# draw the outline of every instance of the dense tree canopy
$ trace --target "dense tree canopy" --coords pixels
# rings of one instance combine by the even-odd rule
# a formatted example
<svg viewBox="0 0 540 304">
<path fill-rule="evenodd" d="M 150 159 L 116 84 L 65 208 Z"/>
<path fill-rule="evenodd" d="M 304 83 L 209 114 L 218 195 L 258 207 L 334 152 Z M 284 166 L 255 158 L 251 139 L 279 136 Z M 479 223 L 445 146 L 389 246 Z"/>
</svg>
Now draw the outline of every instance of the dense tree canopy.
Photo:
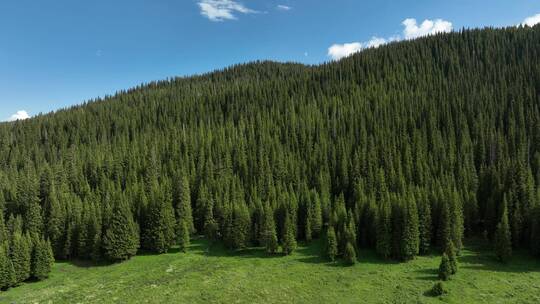
<svg viewBox="0 0 540 304">
<path fill-rule="evenodd" d="M 483 233 L 503 247 L 529 248 L 538 256 L 540 248 L 540 26 L 520 28 L 468 30 L 407 41 L 367 50 L 343 60 L 315 66 L 261 62 L 246 64 L 199 76 L 155 82 L 81 105 L 24 121 L 0 124 L 0 227 L 0 288 L 13 286 L 11 271 L 18 282 L 32 276 L 31 258 L 34 249 L 34 276 L 44 278 L 49 269 L 44 251 L 50 244 L 56 258 L 108 259 L 123 260 L 133 256 L 139 248 L 162 253 L 180 242 L 183 251 L 195 232 L 239 250 L 249 245 L 265 246 L 269 253 L 294 251 L 297 241 L 327 236 L 329 258 L 342 257 L 355 262 L 359 247 L 376 248 L 382 257 L 407 260 L 436 248 L 447 253 L 449 245 L 459 254 L 464 236 Z"/>
</svg>

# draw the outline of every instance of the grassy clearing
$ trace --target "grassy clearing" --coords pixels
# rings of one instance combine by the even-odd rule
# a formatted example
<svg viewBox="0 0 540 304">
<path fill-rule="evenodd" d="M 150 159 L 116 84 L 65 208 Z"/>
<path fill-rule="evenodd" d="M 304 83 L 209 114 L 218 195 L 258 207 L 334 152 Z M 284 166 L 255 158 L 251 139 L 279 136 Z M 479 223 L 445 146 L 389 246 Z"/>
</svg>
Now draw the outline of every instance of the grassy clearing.
<svg viewBox="0 0 540 304">
<path fill-rule="evenodd" d="M 437 271 L 440 256 L 419 257 L 410 263 L 398 263 L 381 260 L 371 251 L 360 251 L 360 263 L 351 267 L 336 263 L 330 263 L 319 257 L 320 243 L 300 247 L 292 256 L 269 257 L 262 250 L 252 249 L 232 254 L 218 245 L 211 246 L 204 240 L 197 240 L 192 245 L 188 254 L 173 252 L 162 255 L 140 255 L 125 263 L 110 265 L 93 265 L 81 262 L 57 262 L 50 277 L 46 281 L 25 284 L 0 294 L 0 303 L 262 303 L 491 303 L 540 303 L 540 261 L 533 259 L 525 253 L 516 253 L 510 265 L 502 265 L 478 242 L 470 243 L 460 256 L 460 269 L 458 274 L 445 284 L 450 293 L 440 298 L 430 297 L 428 291 L 437 280 Z"/>
</svg>

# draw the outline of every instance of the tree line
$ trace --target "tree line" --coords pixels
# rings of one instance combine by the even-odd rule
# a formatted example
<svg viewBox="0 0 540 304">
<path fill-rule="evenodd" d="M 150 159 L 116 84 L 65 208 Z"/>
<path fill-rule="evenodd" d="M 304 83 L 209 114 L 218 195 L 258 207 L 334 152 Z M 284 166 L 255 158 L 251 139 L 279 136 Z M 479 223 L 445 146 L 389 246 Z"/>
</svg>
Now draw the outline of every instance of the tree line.
<svg viewBox="0 0 540 304">
<path fill-rule="evenodd" d="M 525 248 L 540 257 L 540 26 L 501 29 L 465 30 L 369 49 L 340 61 L 314 66 L 260 62 L 240 65 L 203 75 L 150 83 L 81 105 L 24 121 L 0 124 L 0 202 L 3 209 L 0 258 L 2 270 L 13 267 L 19 283 L 42 271 L 19 267 L 19 250 L 32 259 L 51 261 L 47 252 L 52 251 L 56 259 L 127 260 L 141 250 L 163 254 L 176 244 L 186 251 L 192 236 L 201 234 L 234 250 L 261 245 L 270 254 L 291 254 L 299 242 L 324 238 L 326 257 L 355 263 L 360 248 L 374 248 L 381 257 L 405 261 L 434 250 L 460 252 L 465 236 L 481 235 L 492 241 L 500 260 L 509 260 L 513 248 Z"/>
</svg>

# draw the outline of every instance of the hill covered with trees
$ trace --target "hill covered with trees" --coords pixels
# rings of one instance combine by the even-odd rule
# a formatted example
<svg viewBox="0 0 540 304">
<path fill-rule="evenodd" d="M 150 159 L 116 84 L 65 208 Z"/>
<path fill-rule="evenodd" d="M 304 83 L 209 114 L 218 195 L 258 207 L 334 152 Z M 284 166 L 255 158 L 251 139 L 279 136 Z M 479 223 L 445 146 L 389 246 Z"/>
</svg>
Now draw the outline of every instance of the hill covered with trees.
<svg viewBox="0 0 540 304">
<path fill-rule="evenodd" d="M 540 258 L 540 26 L 500 29 L 467 30 L 407 41 L 367 50 L 340 61 L 314 66 L 260 62 L 241 65 L 203 75 L 155 82 L 68 109 L 22 121 L 0 124 L 0 263 L 0 287 L 7 288 L 32 277 L 45 278 L 53 255 L 57 259 L 127 260 L 139 251 L 165 253 L 175 244 L 186 250 L 191 236 L 200 234 L 233 250 L 254 246 L 265 247 L 268 254 L 294 252 L 298 242 L 322 238 L 327 245 L 322 255 L 355 263 L 361 248 L 374 248 L 381 257 L 405 261 L 435 250 L 459 255 L 464 237 L 478 235 L 494 241 L 494 249 L 502 262 L 511 259 L 512 248 L 524 248 Z"/>
</svg>

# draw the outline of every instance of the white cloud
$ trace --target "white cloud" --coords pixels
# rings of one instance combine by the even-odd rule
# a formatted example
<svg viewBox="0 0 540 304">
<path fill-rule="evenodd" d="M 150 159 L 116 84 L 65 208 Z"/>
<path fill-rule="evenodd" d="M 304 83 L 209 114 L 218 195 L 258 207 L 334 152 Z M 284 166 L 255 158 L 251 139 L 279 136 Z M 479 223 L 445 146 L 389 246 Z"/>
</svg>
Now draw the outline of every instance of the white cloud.
<svg viewBox="0 0 540 304">
<path fill-rule="evenodd" d="M 230 0 L 202 0 L 198 2 L 198 4 L 201 10 L 201 14 L 206 17 L 212 21 L 218 21 L 233 20 L 237 19 L 234 13 L 251 14 L 259 12 L 248 8 L 242 4 L 236 1 Z"/>
<path fill-rule="evenodd" d="M 336 44 L 332 45 L 328 50 L 328 56 L 335 60 L 339 60 L 340 59 L 348 56 L 354 53 L 361 51 L 363 48 L 362 44 L 359 42 L 352 42 L 354 43 Z"/>
<path fill-rule="evenodd" d="M 276 8 L 279 10 L 286 11 L 288 11 L 292 9 L 292 7 L 285 5 L 280 4 L 279 6 L 278 4 Z"/>
<path fill-rule="evenodd" d="M 416 19 L 408 18 L 403 21 L 402 24 L 404 28 L 402 36 L 398 35 L 392 36 L 388 38 L 372 37 L 371 40 L 364 42 L 354 42 L 342 44 L 333 44 L 328 50 L 328 56 L 334 60 L 338 60 L 340 59 L 361 51 L 367 48 L 375 48 L 388 43 L 405 39 L 414 39 L 423 36 L 452 31 L 452 23 L 441 19 L 431 20 L 424 20 L 420 26 L 417 25 Z"/>
<path fill-rule="evenodd" d="M 524 20 L 522 24 L 523 26 L 528 25 L 526 26 L 532 27 L 535 25 L 540 23 L 540 13 L 533 16 L 528 17 Z"/>
<path fill-rule="evenodd" d="M 9 118 L 8 121 L 24 120 L 30 118 L 30 116 L 25 110 L 22 110 L 18 111 Z"/>
<path fill-rule="evenodd" d="M 393 41 L 399 40 L 399 37 L 391 37 L 387 39 L 378 37 L 372 37 L 372 39 L 366 42 L 356 42 L 341 44 L 335 44 L 331 46 L 328 50 L 328 55 L 334 60 L 338 60 L 342 58 L 347 57 L 353 54 L 361 51 L 367 48 L 375 48 Z"/>
<path fill-rule="evenodd" d="M 453 28 L 452 23 L 441 19 L 432 20 L 426 19 L 418 27 L 416 19 L 408 18 L 401 23 L 405 26 L 403 33 L 405 39 L 413 39 L 424 36 L 431 35 L 439 33 L 444 33 L 452 31 Z"/>
</svg>

